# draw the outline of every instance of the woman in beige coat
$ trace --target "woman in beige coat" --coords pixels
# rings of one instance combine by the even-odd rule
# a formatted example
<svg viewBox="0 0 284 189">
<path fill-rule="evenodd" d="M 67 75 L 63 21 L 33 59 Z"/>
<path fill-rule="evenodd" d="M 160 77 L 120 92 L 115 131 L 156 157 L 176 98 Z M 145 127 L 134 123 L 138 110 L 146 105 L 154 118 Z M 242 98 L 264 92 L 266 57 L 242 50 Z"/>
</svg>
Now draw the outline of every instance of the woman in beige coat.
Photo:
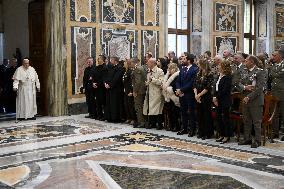
<svg viewBox="0 0 284 189">
<path fill-rule="evenodd" d="M 148 71 L 146 84 L 147 88 L 145 100 L 144 101 L 143 114 L 148 116 L 148 124 L 147 128 L 157 127 L 157 129 L 161 129 L 163 128 L 162 124 L 163 120 L 162 112 L 164 104 L 164 98 L 162 94 L 162 87 L 161 87 L 163 82 L 164 74 L 163 70 L 157 67 L 156 59 L 152 58 L 147 62 Z M 155 125 L 158 123 L 158 126 Z"/>
</svg>

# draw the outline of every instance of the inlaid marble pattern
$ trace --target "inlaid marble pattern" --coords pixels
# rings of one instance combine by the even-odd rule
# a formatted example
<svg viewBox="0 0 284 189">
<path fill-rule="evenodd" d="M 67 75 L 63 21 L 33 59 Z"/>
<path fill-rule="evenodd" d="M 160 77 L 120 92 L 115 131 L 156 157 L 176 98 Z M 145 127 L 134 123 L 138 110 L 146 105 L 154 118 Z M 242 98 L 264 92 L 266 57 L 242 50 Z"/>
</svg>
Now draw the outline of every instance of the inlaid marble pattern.
<svg viewBox="0 0 284 189">
<path fill-rule="evenodd" d="M 72 119 L 66 119 L 62 120 L 58 120 L 46 122 L 42 122 L 36 123 L 29 125 L 17 125 L 10 127 L 0 128 L 0 146 L 6 146 L 11 143 L 14 145 L 21 143 L 25 143 L 29 142 L 51 140 L 57 138 L 82 135 L 98 133 L 112 130 L 118 128 L 112 128 L 108 126 L 100 124 L 94 124 L 90 122 L 83 121 L 79 121 Z"/>
<path fill-rule="evenodd" d="M 141 18 L 141 25 L 150 26 L 159 26 L 159 12 L 160 6 L 159 1 L 161 0 L 140 0 Z"/>
<path fill-rule="evenodd" d="M 10 146 L 4 146 L 10 143 L 0 145 L 0 188 L 64 188 L 68 189 L 87 188 L 103 189 L 110 188 L 209 188 L 284 188 L 284 156 L 283 143 L 278 142 L 254 149 L 244 146 L 239 146 L 232 143 L 221 145 L 217 143 L 212 139 L 203 141 L 194 137 L 178 136 L 173 132 L 141 129 L 135 129 L 128 125 L 122 124 L 110 124 L 99 121 L 84 118 L 85 115 L 79 115 L 71 118 L 41 118 L 36 121 L 4 124 L 0 123 L 0 129 L 5 130 L 15 130 L 22 135 L 28 133 L 30 138 L 38 138 L 29 141 L 15 142 Z M 45 135 L 56 135 L 45 140 Z M 43 135 L 38 134 L 37 126 Z"/>
<path fill-rule="evenodd" d="M 202 32 L 202 0 L 193 0 L 192 3 L 192 32 Z"/>
<path fill-rule="evenodd" d="M 95 35 L 96 33 L 96 29 L 94 28 L 80 27 L 71 27 L 71 34 L 72 48 L 71 57 L 72 65 L 71 69 L 72 75 L 72 93 L 73 95 L 82 93 L 84 68 L 85 69 L 86 67 L 86 60 L 89 56 L 90 57 L 96 58 L 96 39 Z"/>
<path fill-rule="evenodd" d="M 150 31 L 146 30 L 148 31 L 142 31 L 142 37 L 143 35 L 142 41 L 143 39 L 142 48 L 142 53 L 141 55 L 143 58 L 146 53 L 147 52 L 151 52 L 154 58 L 158 58 L 159 48 L 159 32 L 157 31 Z"/>
<path fill-rule="evenodd" d="M 218 54 L 222 56 L 224 51 L 224 50 L 228 50 L 233 54 L 237 51 L 238 39 L 238 37 L 228 37 L 216 36 L 215 39 L 215 46 L 216 54 Z"/>
<path fill-rule="evenodd" d="M 238 12 L 237 14 L 238 8 L 238 6 L 237 5 L 221 3 L 216 2 L 215 5 L 215 31 L 232 32 L 237 32 L 237 27 L 238 22 L 237 18 Z"/>
<path fill-rule="evenodd" d="M 102 23 L 116 23 L 131 24 L 135 24 L 136 22 L 136 1 L 134 0 L 100 0 L 101 2 L 101 10 L 102 14 L 100 14 L 101 16 Z"/>
<path fill-rule="evenodd" d="M 70 19 L 71 21 L 86 22 L 96 22 L 96 0 L 70 0 Z"/>
<path fill-rule="evenodd" d="M 101 32 L 102 50 L 104 54 L 108 54 L 110 57 L 114 56 L 123 59 L 127 58 L 128 59 L 134 56 L 135 50 L 137 46 L 137 32 L 133 30 L 122 30 L 122 31 L 114 29 L 103 29 Z"/>
</svg>

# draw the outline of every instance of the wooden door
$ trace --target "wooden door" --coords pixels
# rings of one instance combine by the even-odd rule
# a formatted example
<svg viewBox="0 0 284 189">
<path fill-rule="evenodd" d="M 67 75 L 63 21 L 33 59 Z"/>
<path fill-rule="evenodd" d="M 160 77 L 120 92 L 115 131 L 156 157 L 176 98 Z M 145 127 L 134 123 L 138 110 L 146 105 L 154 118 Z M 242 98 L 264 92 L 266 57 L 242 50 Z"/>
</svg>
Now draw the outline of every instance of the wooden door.
<svg viewBox="0 0 284 189">
<path fill-rule="evenodd" d="M 29 48 L 31 65 L 34 67 L 37 72 L 39 76 L 41 87 L 40 94 L 39 92 L 37 98 L 38 110 L 38 114 L 41 115 L 47 115 L 48 111 L 47 94 L 47 83 L 48 67 L 45 61 L 46 60 L 45 53 L 45 23 L 44 0 L 36 0 L 29 3 Z"/>
</svg>

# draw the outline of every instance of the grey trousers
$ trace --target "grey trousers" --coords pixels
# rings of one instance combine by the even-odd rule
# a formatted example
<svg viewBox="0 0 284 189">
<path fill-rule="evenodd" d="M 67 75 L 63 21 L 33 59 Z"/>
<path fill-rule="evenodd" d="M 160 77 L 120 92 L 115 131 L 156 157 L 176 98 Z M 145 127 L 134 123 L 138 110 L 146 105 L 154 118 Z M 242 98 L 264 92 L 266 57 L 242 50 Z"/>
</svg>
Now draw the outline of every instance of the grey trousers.
<svg viewBox="0 0 284 189">
<path fill-rule="evenodd" d="M 256 106 L 258 105 L 244 104 L 243 103 L 243 107 L 242 114 L 243 112 L 244 130 L 244 139 L 245 141 L 253 139 L 252 138 L 251 134 L 252 128 L 252 126 L 254 126 L 255 136 L 255 140 L 259 142 L 261 142 L 261 127 L 263 111 L 263 107 L 262 105 Z"/>
<path fill-rule="evenodd" d="M 279 135 L 279 116 L 281 115 L 282 122 L 284 119 L 284 101 L 282 100 L 280 100 L 277 104 L 275 115 L 275 116 L 272 123 L 272 130 L 273 128 L 272 133 L 275 135 Z"/>
<path fill-rule="evenodd" d="M 137 117 L 137 120 L 138 124 L 144 123 L 145 121 L 145 116 L 143 114 L 143 109 L 145 94 L 138 94 L 137 97 L 134 97 L 134 104 Z"/>
</svg>

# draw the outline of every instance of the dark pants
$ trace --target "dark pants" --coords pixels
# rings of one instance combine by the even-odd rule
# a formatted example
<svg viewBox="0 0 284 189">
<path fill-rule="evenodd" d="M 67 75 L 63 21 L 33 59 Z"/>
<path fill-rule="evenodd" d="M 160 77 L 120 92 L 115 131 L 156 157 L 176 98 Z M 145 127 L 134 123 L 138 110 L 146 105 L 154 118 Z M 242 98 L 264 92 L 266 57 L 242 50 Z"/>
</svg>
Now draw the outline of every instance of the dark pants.
<svg viewBox="0 0 284 189">
<path fill-rule="evenodd" d="M 195 100 L 193 96 L 194 95 L 184 95 L 184 96 L 180 98 L 181 110 L 182 128 L 183 129 L 188 131 L 195 132 L 196 126 L 195 106 Z"/>
<path fill-rule="evenodd" d="M 86 101 L 88 108 L 88 112 L 90 116 L 94 116 L 95 117 L 97 116 L 96 113 L 95 95 L 94 91 L 91 87 L 90 89 L 87 89 L 85 94 L 86 96 Z"/>
<path fill-rule="evenodd" d="M 223 106 L 219 104 L 219 105 L 216 109 L 216 113 L 217 123 L 218 125 L 217 130 L 220 135 L 220 136 L 225 137 L 231 137 L 233 133 L 232 130 L 232 126 L 230 122 L 230 107 L 223 107 Z"/>
<path fill-rule="evenodd" d="M 126 119 L 129 120 L 136 120 L 135 112 L 134 103 L 134 98 L 133 96 L 129 96 L 126 94 L 124 94 L 124 103 L 126 115 Z"/>
<path fill-rule="evenodd" d="M 180 128 L 180 108 L 175 105 L 173 101 L 170 101 L 168 104 L 168 109 L 169 123 L 169 127 L 172 131 L 174 129 L 179 130 Z"/>
<path fill-rule="evenodd" d="M 197 107 L 198 125 L 198 135 L 202 137 L 211 137 L 214 133 L 213 124 L 213 120 L 211 114 L 211 110 L 212 98 L 209 97 L 205 99 L 201 99 L 201 103 L 197 103 Z"/>
<path fill-rule="evenodd" d="M 96 106 L 97 114 L 98 118 L 104 118 L 105 106 L 106 98 L 106 94 L 104 89 L 96 89 L 95 95 L 96 97 Z"/>
<path fill-rule="evenodd" d="M 163 117 L 163 115 L 161 114 L 157 115 L 149 115 L 149 123 L 148 123 L 151 128 L 153 128 L 157 127 L 157 123 L 158 125 L 158 127 L 162 127 Z"/>
</svg>

